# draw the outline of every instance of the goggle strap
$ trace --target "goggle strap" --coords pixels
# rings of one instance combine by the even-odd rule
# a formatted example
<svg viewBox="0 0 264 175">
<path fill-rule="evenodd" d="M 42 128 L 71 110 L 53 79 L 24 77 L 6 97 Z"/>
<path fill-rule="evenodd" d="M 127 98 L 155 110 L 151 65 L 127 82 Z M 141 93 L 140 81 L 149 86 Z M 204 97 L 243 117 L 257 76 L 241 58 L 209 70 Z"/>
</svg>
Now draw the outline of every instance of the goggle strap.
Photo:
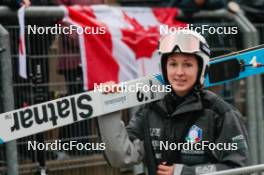
<svg viewBox="0 0 264 175">
<path fill-rule="evenodd" d="M 200 47 L 200 50 L 204 52 L 206 55 L 210 56 L 210 50 L 208 46 L 208 45 L 205 44 L 200 41 L 200 45 L 199 43 Z"/>
</svg>

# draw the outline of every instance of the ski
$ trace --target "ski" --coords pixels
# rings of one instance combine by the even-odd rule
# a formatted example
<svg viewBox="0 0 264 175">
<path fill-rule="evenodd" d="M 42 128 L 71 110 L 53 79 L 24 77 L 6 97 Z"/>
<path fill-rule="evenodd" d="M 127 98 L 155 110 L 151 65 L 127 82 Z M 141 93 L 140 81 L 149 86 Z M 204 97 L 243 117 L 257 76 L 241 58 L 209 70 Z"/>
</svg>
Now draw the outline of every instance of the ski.
<svg viewBox="0 0 264 175">
<path fill-rule="evenodd" d="M 167 88 L 164 84 L 161 75 L 153 75 L 122 83 L 118 87 L 120 92 L 107 94 L 103 92 L 102 87 L 95 90 L 81 93 L 34 105 L 0 114 L 0 143 L 4 143 L 13 140 L 71 124 L 80 121 L 93 118 L 99 116 L 116 111 L 140 105 L 161 99 L 166 94 Z M 259 74 L 264 72 L 264 45 L 229 54 L 212 59 L 205 82 L 205 87 L 221 84 L 231 81 L 250 76 Z"/>
<path fill-rule="evenodd" d="M 205 80 L 205 86 L 208 87 L 225 83 L 243 78 L 254 75 L 260 74 L 264 72 L 264 45 L 260 45 L 255 47 L 232 53 L 222 56 L 214 58 L 210 60 L 210 67 L 208 73 L 208 74 Z"/>
<path fill-rule="evenodd" d="M 15 110 L 0 114 L 0 143 L 2 143 L 34 134 L 71 124 L 80 121 L 124 109 L 154 101 L 162 98 L 166 93 L 155 93 L 151 87 L 162 88 L 163 86 L 161 75 L 156 75 L 154 76 L 149 76 L 123 83 L 120 86 L 123 92 L 106 94 L 102 90 L 98 89 L 50 101 Z M 129 90 L 132 86 L 134 91 Z"/>
</svg>

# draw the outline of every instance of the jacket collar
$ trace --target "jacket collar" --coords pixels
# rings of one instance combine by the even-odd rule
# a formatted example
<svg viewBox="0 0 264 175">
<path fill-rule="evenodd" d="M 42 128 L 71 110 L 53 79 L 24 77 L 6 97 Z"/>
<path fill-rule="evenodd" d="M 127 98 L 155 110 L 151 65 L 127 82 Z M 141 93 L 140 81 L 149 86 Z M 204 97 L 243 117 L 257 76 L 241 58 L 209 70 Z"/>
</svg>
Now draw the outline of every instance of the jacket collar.
<svg viewBox="0 0 264 175">
<path fill-rule="evenodd" d="M 178 105 L 171 114 L 172 117 L 177 115 L 189 112 L 198 111 L 202 109 L 203 107 L 201 100 L 200 91 L 193 91 L 185 97 L 184 98 L 183 102 Z M 158 102 L 158 106 L 168 114 L 168 109 L 166 105 L 168 100 L 178 100 L 175 98 L 180 98 L 170 93 L 166 95 L 162 100 Z M 170 99 L 173 98 L 175 99 Z"/>
</svg>

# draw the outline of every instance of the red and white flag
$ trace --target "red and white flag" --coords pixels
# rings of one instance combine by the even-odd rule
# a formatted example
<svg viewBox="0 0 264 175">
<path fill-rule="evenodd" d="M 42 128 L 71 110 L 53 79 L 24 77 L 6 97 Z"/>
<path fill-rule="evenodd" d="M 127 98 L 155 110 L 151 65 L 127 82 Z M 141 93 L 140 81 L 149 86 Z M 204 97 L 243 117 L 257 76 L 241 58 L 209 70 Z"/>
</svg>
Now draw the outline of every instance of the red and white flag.
<svg viewBox="0 0 264 175">
<path fill-rule="evenodd" d="M 159 58 L 157 51 L 158 40 L 160 36 L 160 26 L 165 25 L 170 26 L 185 27 L 186 23 L 178 21 L 174 18 L 178 15 L 178 10 L 175 8 L 143 8 L 121 7 L 112 7 L 104 5 L 97 5 L 82 7 L 78 6 L 72 7 L 67 7 L 68 12 L 64 20 L 81 27 L 84 29 L 88 27 L 93 30 L 94 34 L 83 33 L 79 34 L 80 48 L 84 81 L 84 89 L 94 89 L 94 83 L 98 83 L 110 81 L 121 82 L 137 78 L 141 76 L 159 73 Z M 103 34 L 100 34 L 100 29 L 104 30 Z"/>
<path fill-rule="evenodd" d="M 25 20 L 24 16 L 25 12 L 25 6 L 22 6 L 18 11 L 18 18 L 20 30 L 19 37 L 19 52 L 18 50 L 19 56 L 19 75 L 24 78 L 26 79 L 27 77 L 26 54 L 25 37 Z"/>
</svg>

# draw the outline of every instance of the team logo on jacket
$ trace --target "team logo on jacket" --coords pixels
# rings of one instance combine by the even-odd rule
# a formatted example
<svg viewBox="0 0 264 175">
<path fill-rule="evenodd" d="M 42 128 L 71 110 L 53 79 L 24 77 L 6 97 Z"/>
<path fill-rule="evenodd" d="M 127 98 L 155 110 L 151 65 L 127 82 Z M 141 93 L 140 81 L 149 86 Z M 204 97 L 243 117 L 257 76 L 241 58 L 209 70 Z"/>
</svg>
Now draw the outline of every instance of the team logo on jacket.
<svg viewBox="0 0 264 175">
<path fill-rule="evenodd" d="M 185 139 L 187 142 L 196 143 L 202 140 L 202 129 L 195 125 L 193 125 L 190 129 L 188 133 L 188 134 Z"/>
</svg>

